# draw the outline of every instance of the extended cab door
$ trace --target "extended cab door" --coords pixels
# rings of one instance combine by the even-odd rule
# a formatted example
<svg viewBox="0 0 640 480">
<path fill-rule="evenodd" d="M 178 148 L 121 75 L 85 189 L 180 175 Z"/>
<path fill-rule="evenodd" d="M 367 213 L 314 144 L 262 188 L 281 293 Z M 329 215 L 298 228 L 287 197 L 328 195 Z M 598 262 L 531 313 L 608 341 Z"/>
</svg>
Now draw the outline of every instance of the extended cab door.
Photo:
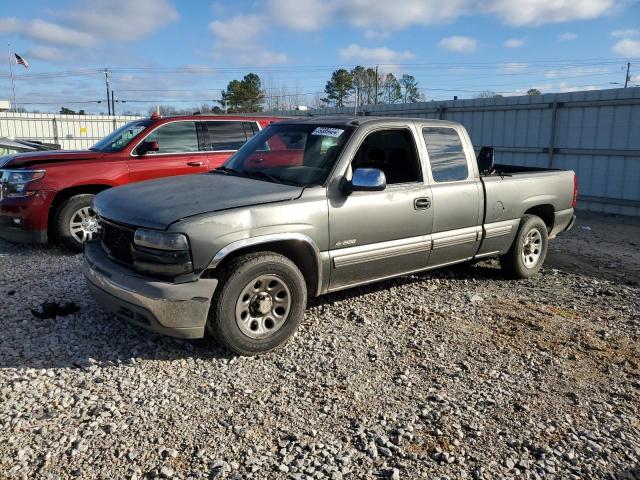
<svg viewBox="0 0 640 480">
<path fill-rule="evenodd" d="M 483 210 L 483 194 L 470 141 L 461 127 L 447 126 L 426 126 L 422 128 L 422 137 L 426 145 L 431 183 L 433 213 L 432 250 L 429 261 L 430 267 L 469 259 L 475 255 L 482 237 L 481 218 Z"/>
<path fill-rule="evenodd" d="M 404 127 L 380 128 L 366 132 L 364 137 L 354 138 L 351 142 L 359 142 L 346 171 L 345 177 L 349 178 L 354 170 L 360 168 L 376 168 L 382 170 L 386 177 L 387 185 L 383 191 L 367 192 L 354 192 L 346 196 L 335 183 L 329 186 L 329 227 L 331 270 L 329 290 L 426 268 L 429 255 L 432 212 L 430 205 L 430 188 L 425 179 L 415 140 L 415 130 L 412 123 L 408 122 Z M 345 154 L 355 150 L 350 148 Z"/>
<path fill-rule="evenodd" d="M 212 169 L 220 166 L 247 141 L 253 137 L 259 130 L 259 126 L 257 122 L 253 121 L 231 120 L 208 120 L 202 122 L 203 130 L 204 147 L 208 154 L 209 164 Z"/>
<path fill-rule="evenodd" d="M 180 120 L 162 124 L 156 128 L 141 142 L 134 149 L 128 162 L 130 181 L 134 182 L 169 176 L 199 173 L 209 171 L 209 165 L 207 155 L 198 139 L 201 135 L 199 123 L 191 120 Z M 145 142 L 157 142 L 159 147 L 157 151 L 142 152 L 142 146 Z"/>
</svg>

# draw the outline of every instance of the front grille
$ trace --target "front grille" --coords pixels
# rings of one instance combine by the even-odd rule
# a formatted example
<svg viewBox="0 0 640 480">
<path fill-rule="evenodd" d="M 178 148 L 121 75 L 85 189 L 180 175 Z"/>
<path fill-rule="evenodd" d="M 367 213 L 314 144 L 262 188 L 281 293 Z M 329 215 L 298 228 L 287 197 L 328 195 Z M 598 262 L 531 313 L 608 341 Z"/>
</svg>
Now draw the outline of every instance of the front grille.
<svg viewBox="0 0 640 480">
<path fill-rule="evenodd" d="M 130 228 L 101 219 L 101 239 L 103 248 L 109 256 L 118 261 L 132 266 L 133 262 L 131 251 L 131 247 L 134 239 L 134 230 Z"/>
</svg>

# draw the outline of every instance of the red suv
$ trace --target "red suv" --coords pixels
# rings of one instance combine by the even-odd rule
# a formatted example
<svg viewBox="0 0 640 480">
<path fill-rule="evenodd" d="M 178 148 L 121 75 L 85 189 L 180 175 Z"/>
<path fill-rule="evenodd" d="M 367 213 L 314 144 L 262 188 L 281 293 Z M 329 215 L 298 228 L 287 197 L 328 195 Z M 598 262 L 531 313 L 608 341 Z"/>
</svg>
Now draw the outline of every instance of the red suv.
<svg viewBox="0 0 640 480">
<path fill-rule="evenodd" d="M 75 251 L 81 251 L 83 242 L 92 239 L 100 227 L 91 208 L 91 202 L 94 195 L 107 188 L 160 177 L 205 172 L 218 167 L 252 136 L 277 118 L 234 116 L 179 116 L 162 118 L 158 116 L 134 121 L 123 126 L 100 141 L 87 151 L 45 151 L 0 157 L 0 237 L 13 241 L 36 243 L 45 243 L 54 235 L 65 245 Z"/>
</svg>

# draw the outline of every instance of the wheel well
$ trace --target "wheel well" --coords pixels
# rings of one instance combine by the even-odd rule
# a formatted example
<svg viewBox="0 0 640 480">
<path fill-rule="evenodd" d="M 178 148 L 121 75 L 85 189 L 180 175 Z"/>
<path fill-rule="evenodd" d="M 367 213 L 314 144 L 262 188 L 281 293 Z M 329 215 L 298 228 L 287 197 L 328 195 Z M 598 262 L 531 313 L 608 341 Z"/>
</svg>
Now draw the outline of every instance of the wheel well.
<svg viewBox="0 0 640 480">
<path fill-rule="evenodd" d="M 54 215 L 55 215 L 59 206 L 73 196 L 81 194 L 96 194 L 111 187 L 109 185 L 97 184 L 93 184 L 91 185 L 81 185 L 64 189 L 57 192 L 50 206 L 48 220 L 49 230 L 53 225 Z"/>
<path fill-rule="evenodd" d="M 547 227 L 548 231 L 551 231 L 554 225 L 555 217 L 555 210 L 552 204 L 543 204 L 528 209 L 525 214 L 535 215 L 541 218 L 545 223 Z"/>
<path fill-rule="evenodd" d="M 239 249 L 234 251 L 225 257 L 220 264 L 213 269 L 206 271 L 203 275 L 209 278 L 215 278 L 215 272 L 228 262 L 233 259 L 245 254 L 257 252 L 272 252 L 280 254 L 288 258 L 295 263 L 300 270 L 304 277 L 307 288 L 308 296 L 315 297 L 318 289 L 319 275 L 317 263 L 315 258 L 316 254 L 312 246 L 303 241 L 293 240 L 283 240 L 254 245 Z"/>
</svg>

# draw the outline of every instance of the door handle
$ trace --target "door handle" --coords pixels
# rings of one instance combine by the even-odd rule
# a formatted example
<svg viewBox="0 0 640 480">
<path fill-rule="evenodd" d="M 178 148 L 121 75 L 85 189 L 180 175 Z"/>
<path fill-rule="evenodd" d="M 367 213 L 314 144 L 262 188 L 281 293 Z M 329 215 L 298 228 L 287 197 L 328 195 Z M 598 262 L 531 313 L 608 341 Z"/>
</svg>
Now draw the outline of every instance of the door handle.
<svg viewBox="0 0 640 480">
<path fill-rule="evenodd" d="M 414 201 L 414 208 L 417 210 L 430 208 L 431 204 L 431 201 L 429 197 L 419 197 L 421 198 L 416 198 Z"/>
<path fill-rule="evenodd" d="M 195 167 L 199 167 L 204 165 L 204 162 L 200 161 L 193 161 L 191 162 L 187 162 L 187 165 L 190 166 Z"/>
</svg>

